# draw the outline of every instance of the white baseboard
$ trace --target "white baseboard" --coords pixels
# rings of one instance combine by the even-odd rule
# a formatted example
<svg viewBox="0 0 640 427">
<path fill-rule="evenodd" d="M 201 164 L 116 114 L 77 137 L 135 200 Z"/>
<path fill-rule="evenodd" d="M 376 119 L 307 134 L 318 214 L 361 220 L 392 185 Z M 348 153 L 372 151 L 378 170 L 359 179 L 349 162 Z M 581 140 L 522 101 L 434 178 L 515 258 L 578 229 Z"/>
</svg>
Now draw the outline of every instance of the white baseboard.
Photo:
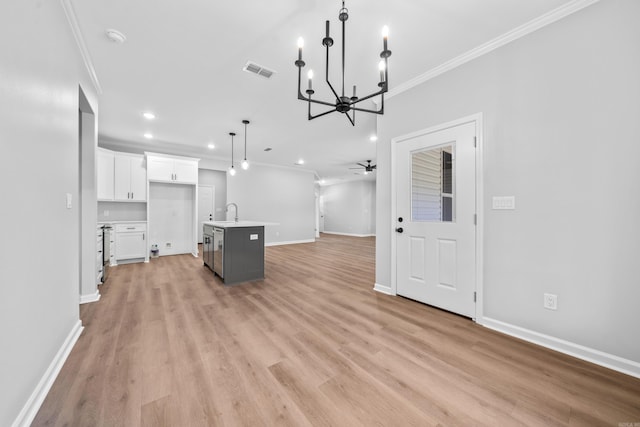
<svg viewBox="0 0 640 427">
<path fill-rule="evenodd" d="M 74 325 L 64 342 L 52 361 L 41 379 L 17 417 L 12 424 L 12 427 L 27 427 L 31 424 L 67 358 L 83 330 L 84 329 L 79 319 Z"/>
<path fill-rule="evenodd" d="M 613 355 L 594 349 L 520 327 L 490 318 L 484 317 L 478 322 L 484 326 L 502 333 L 522 339 L 583 360 L 639 378 L 640 378 L 640 363 Z"/>
<path fill-rule="evenodd" d="M 339 235 L 355 237 L 375 237 L 375 234 L 362 234 L 346 233 L 338 232 L 326 231 L 321 232 L 325 234 Z"/>
<path fill-rule="evenodd" d="M 391 287 L 382 285 L 378 283 L 375 283 L 374 286 L 374 291 L 393 296 L 395 296 L 396 295 L 392 292 Z"/>
<path fill-rule="evenodd" d="M 94 294 L 83 295 L 80 295 L 80 304 L 95 302 L 99 300 L 101 296 L 98 289 Z"/>
<path fill-rule="evenodd" d="M 307 240 L 289 241 L 285 241 L 273 242 L 265 243 L 265 247 L 272 246 L 287 245 L 294 244 L 311 243 L 315 243 L 315 239 L 305 239 Z"/>
</svg>

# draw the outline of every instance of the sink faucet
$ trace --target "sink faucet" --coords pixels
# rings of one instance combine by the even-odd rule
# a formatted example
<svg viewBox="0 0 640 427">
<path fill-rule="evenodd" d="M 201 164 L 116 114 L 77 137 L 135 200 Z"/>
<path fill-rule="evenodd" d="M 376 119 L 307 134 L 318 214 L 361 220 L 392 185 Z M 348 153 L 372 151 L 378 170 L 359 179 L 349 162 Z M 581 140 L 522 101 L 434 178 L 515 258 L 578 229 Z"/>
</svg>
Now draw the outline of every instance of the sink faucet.
<svg viewBox="0 0 640 427">
<path fill-rule="evenodd" d="M 239 218 L 238 217 L 238 207 L 236 203 L 228 203 L 226 206 L 226 210 L 224 211 L 228 212 L 230 206 L 234 206 L 235 208 L 235 222 L 238 222 Z"/>
</svg>

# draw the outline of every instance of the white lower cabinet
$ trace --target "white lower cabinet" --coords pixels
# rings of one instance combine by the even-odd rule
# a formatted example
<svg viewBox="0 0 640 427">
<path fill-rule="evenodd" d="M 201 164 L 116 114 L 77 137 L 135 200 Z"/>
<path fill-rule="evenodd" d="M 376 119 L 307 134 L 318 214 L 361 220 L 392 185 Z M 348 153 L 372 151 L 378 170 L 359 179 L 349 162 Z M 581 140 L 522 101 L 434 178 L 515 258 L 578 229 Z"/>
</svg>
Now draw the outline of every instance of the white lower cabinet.
<svg viewBox="0 0 640 427">
<path fill-rule="evenodd" d="M 146 261 L 147 255 L 147 228 L 146 223 L 122 223 L 115 226 L 115 255 L 118 262 L 122 261 L 138 259 L 144 258 Z"/>
</svg>

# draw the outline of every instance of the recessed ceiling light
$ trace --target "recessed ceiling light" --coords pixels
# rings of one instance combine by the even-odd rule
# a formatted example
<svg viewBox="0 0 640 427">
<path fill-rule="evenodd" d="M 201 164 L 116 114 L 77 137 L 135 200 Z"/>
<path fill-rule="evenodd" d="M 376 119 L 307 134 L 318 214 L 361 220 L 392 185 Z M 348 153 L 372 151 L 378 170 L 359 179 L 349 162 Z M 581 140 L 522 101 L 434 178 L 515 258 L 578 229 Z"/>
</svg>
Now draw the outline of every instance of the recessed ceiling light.
<svg viewBox="0 0 640 427">
<path fill-rule="evenodd" d="M 300 159 L 294 164 L 299 165 L 303 165 L 305 163 L 304 159 Z"/>
<path fill-rule="evenodd" d="M 151 120 L 155 119 L 156 117 L 154 113 L 150 112 L 144 112 L 143 115 L 146 119 Z"/>
<path fill-rule="evenodd" d="M 209 143 L 208 146 L 209 149 L 213 150 L 215 147 L 216 146 L 212 143 Z"/>
<path fill-rule="evenodd" d="M 378 141 L 376 140 L 378 139 L 376 135 L 371 135 L 369 139 L 372 142 Z"/>
<path fill-rule="evenodd" d="M 323 179 L 321 179 L 320 182 L 320 184 L 325 184 L 326 181 Z"/>
<path fill-rule="evenodd" d="M 116 43 L 122 44 L 126 41 L 126 37 L 124 34 L 117 30 L 113 29 L 107 29 L 106 32 L 107 37 L 112 41 Z"/>
<path fill-rule="evenodd" d="M 150 133 L 145 133 L 144 136 L 146 139 L 152 139 L 153 137 L 154 136 Z"/>
</svg>

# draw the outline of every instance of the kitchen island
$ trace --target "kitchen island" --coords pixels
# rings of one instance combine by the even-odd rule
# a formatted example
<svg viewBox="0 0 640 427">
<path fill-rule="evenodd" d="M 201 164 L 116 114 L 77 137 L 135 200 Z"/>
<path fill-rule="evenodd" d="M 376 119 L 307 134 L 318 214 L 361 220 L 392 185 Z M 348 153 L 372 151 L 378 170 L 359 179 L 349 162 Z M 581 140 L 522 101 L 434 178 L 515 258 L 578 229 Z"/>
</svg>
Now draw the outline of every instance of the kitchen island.
<svg viewBox="0 0 640 427">
<path fill-rule="evenodd" d="M 267 224 L 263 222 L 247 221 L 205 221 L 203 225 L 203 255 L 204 265 L 208 267 L 221 278 L 224 284 L 234 284 L 248 281 L 264 279 L 264 228 Z"/>
</svg>

